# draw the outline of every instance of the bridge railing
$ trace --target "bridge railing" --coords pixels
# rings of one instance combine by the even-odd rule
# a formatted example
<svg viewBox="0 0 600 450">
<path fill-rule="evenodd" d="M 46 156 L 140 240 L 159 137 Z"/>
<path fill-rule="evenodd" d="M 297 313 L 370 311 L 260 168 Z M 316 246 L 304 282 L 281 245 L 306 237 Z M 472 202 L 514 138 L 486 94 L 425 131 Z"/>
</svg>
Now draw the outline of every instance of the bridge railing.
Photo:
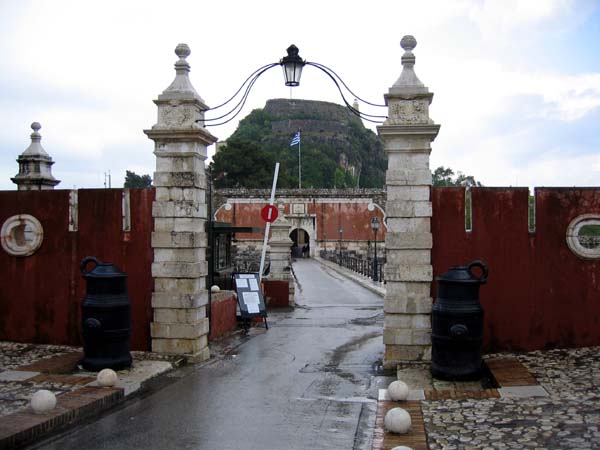
<svg viewBox="0 0 600 450">
<path fill-rule="evenodd" d="M 354 272 L 358 273 L 364 276 L 378 281 L 384 283 L 384 274 L 385 258 L 377 258 L 377 264 L 374 268 L 374 258 L 365 258 L 350 252 L 339 252 L 320 250 L 320 256 L 321 258 L 335 263 Z"/>
</svg>

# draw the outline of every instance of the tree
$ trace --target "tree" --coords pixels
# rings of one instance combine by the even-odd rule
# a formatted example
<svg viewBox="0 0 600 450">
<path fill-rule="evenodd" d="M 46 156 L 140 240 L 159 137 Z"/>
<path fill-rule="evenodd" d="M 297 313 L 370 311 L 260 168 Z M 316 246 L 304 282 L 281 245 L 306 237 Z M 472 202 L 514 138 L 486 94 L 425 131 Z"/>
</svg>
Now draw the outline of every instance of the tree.
<svg viewBox="0 0 600 450">
<path fill-rule="evenodd" d="M 217 188 L 235 188 L 239 187 L 254 188 L 269 188 L 272 183 L 273 172 L 275 165 L 274 159 L 257 144 L 247 140 L 235 138 L 230 138 L 214 157 L 211 166 L 211 170 L 215 179 L 215 184 Z"/>
<path fill-rule="evenodd" d="M 446 168 L 440 165 L 432 174 L 432 178 L 433 186 L 453 186 L 476 187 L 482 187 L 481 183 L 477 181 L 472 175 L 466 175 L 459 171 L 455 174 L 451 168 Z"/>
<path fill-rule="evenodd" d="M 343 170 L 339 167 L 338 166 L 335 170 L 334 175 L 334 187 L 339 188 L 345 188 L 346 186 L 345 174 Z"/>
<path fill-rule="evenodd" d="M 387 164 L 382 144 L 378 137 L 345 108 L 339 105 L 303 100 L 293 101 L 280 99 L 268 101 L 264 109 L 255 109 L 248 116 L 241 120 L 237 129 L 214 157 L 213 174 L 227 173 L 215 187 L 270 187 L 275 161 L 281 163 L 277 188 L 297 188 L 299 184 L 299 151 L 301 151 L 301 183 L 304 188 L 356 187 L 360 180 L 360 187 L 382 187 L 385 183 L 385 172 Z M 290 142 L 298 127 L 307 125 L 302 129 L 301 146 L 290 146 Z M 341 167 L 339 162 L 342 151 L 347 156 L 347 168 Z M 268 178 L 263 179 L 262 169 L 267 167 Z M 360 172 L 360 179 L 350 174 Z M 347 170 L 351 165 L 355 170 Z"/>
<path fill-rule="evenodd" d="M 149 174 L 142 175 L 138 175 L 132 171 L 126 170 L 126 173 L 124 185 L 125 188 L 146 188 L 152 186 L 152 180 Z"/>
</svg>

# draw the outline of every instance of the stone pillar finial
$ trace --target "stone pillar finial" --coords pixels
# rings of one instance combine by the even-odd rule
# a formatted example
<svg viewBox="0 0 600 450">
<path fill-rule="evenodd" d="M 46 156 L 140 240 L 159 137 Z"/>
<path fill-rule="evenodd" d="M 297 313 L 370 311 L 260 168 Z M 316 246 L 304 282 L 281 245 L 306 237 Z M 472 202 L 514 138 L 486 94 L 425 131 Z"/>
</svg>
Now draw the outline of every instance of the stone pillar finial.
<svg viewBox="0 0 600 450">
<path fill-rule="evenodd" d="M 179 97 L 188 98 L 192 97 L 197 100 L 203 103 L 204 102 L 193 87 L 189 79 L 190 65 L 186 59 L 191 53 L 190 47 L 184 43 L 179 43 L 175 49 L 175 54 L 180 58 L 175 64 L 176 77 L 171 84 L 159 97 L 159 99 L 170 100 L 178 99 Z"/>
<path fill-rule="evenodd" d="M 175 51 L 175 53 L 180 59 L 179 63 L 183 60 L 186 64 L 188 63 L 184 60 L 191 54 L 191 50 L 189 46 L 185 43 L 181 43 L 176 46 Z"/>
<path fill-rule="evenodd" d="M 416 59 L 412 51 L 416 47 L 417 42 L 413 35 L 405 35 L 402 39 L 400 43 L 401 46 L 405 51 L 401 59 L 403 68 L 400 76 L 393 86 L 391 90 L 395 88 L 405 88 L 409 87 L 416 88 L 423 88 L 426 92 L 427 90 L 419 79 L 414 71 L 414 67 Z"/>
<path fill-rule="evenodd" d="M 27 149 L 18 157 L 17 161 L 19 164 L 19 173 L 11 180 L 18 185 L 18 190 L 49 190 L 61 182 L 55 179 L 51 172 L 51 166 L 55 163 L 41 145 L 41 135 L 39 132 L 41 126 L 39 122 L 34 122 L 30 125 L 34 132 L 30 136 L 31 142 Z"/>
<path fill-rule="evenodd" d="M 40 142 L 41 140 L 41 133 L 40 135 L 39 131 L 41 128 L 41 124 L 38 122 L 33 122 L 31 125 L 32 130 L 33 128 L 33 133 L 30 135 L 32 142 Z"/>
<path fill-rule="evenodd" d="M 191 53 L 191 51 L 188 45 L 184 43 L 179 43 L 175 49 L 175 53 L 180 59 L 175 63 L 175 67 L 176 73 L 184 75 L 190 72 L 190 66 L 186 59 Z"/>
<path fill-rule="evenodd" d="M 41 142 L 41 135 L 39 131 L 41 128 L 41 124 L 38 122 L 34 122 L 30 125 L 33 131 L 30 136 L 31 140 L 31 144 L 23 153 L 23 155 L 38 155 L 49 156 L 42 146 L 40 142 Z"/>
<path fill-rule="evenodd" d="M 157 122 L 152 128 L 155 130 L 163 129 L 164 130 L 183 129 L 187 130 L 204 128 L 204 112 L 209 109 L 203 100 L 194 88 L 189 78 L 190 66 L 186 58 L 191 54 L 191 50 L 187 44 L 179 43 L 175 49 L 175 54 L 180 58 L 175 64 L 176 77 L 172 82 L 158 97 L 154 102 L 158 107 L 158 113 Z"/>
</svg>

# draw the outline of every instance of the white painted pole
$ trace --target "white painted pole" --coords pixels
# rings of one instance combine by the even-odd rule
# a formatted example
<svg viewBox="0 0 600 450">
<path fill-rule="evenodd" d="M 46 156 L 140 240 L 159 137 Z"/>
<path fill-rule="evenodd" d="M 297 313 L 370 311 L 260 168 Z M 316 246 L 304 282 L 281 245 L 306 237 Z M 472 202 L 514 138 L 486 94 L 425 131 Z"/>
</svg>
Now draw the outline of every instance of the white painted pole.
<svg viewBox="0 0 600 450">
<path fill-rule="evenodd" d="M 299 142 L 298 145 L 298 152 L 299 170 L 299 189 L 301 189 L 301 142 Z"/>
<path fill-rule="evenodd" d="M 270 223 L 272 222 L 267 222 L 266 225 L 261 256 L 259 272 L 259 280 L 262 280 L 262 276 L 266 254 L 267 245 L 270 229 Z M 279 169 L 279 162 L 277 162 L 275 168 L 275 169 L 270 199 L 269 205 L 273 205 L 274 203 L 275 193 L 278 175 Z M 270 209 L 268 218 L 270 219 L 272 211 Z"/>
</svg>

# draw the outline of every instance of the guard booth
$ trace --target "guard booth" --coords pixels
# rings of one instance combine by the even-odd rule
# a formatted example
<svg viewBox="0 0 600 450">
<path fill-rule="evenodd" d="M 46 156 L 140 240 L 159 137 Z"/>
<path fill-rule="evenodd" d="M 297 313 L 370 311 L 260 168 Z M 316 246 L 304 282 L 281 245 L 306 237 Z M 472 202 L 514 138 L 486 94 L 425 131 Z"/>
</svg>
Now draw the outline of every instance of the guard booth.
<svg viewBox="0 0 600 450">
<path fill-rule="evenodd" d="M 234 265 L 231 256 L 231 251 L 232 243 L 235 233 L 264 233 L 264 229 L 257 227 L 236 227 L 227 222 L 207 221 L 208 245 L 208 253 L 207 257 L 209 270 L 208 271 L 207 287 L 210 291 L 211 286 L 216 285 L 225 290 L 235 290 L 232 280 L 232 276 L 234 271 Z"/>
</svg>

